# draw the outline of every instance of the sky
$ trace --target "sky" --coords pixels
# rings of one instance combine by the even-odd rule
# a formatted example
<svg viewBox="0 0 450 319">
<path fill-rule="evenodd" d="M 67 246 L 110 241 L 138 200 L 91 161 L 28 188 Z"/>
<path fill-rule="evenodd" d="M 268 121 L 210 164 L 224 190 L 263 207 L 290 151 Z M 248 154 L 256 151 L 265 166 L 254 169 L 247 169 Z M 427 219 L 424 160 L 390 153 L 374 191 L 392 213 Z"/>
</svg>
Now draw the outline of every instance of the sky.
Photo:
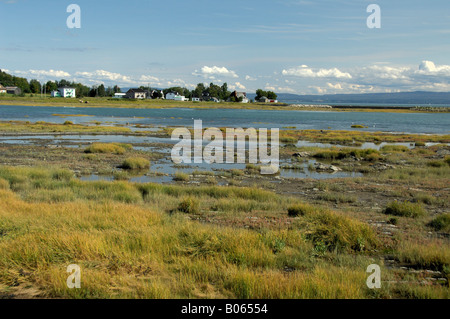
<svg viewBox="0 0 450 319">
<path fill-rule="evenodd" d="M 361 93 L 415 91 L 450 91 L 450 0 L 444 0 L 245 0 L 168 0 L 164 1 L 142 0 L 117 1 L 113 0 L 0 0 L 0 69 L 15 75 L 42 81 L 66 79 L 91 86 L 100 84 L 130 87 L 142 85 L 161 88 L 181 86 L 193 89 L 199 83 L 228 84 L 229 89 L 252 93 L 258 88 L 283 93 L 310 94 Z M 81 10 L 81 28 L 69 28 L 67 6 L 77 4 Z M 367 20 L 374 12 L 366 12 L 369 4 L 377 4 L 380 9 L 380 28 L 368 28 Z"/>
</svg>

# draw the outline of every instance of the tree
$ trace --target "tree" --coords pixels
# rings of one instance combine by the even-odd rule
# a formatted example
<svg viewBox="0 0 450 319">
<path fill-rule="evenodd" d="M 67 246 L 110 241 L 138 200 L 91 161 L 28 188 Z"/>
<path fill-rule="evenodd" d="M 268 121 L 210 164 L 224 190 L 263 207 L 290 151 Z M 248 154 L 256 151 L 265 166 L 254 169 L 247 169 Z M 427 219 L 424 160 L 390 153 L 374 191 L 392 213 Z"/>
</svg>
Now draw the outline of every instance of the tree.
<svg viewBox="0 0 450 319">
<path fill-rule="evenodd" d="M 226 82 L 222 85 L 221 90 L 222 90 L 221 94 L 220 99 L 225 100 L 227 100 L 229 97 L 231 93 L 231 92 L 228 91 L 228 87 Z"/>
<path fill-rule="evenodd" d="M 262 89 L 258 89 L 257 91 L 256 89 L 256 97 L 255 99 L 257 100 L 263 97 L 264 96 L 268 98 L 269 99 L 277 99 L 277 94 L 272 91 L 263 91 Z"/>
<path fill-rule="evenodd" d="M 277 99 L 277 94 L 271 91 L 267 91 L 267 98 L 271 99 L 275 99 L 273 100 Z"/>
<path fill-rule="evenodd" d="M 203 94 L 206 90 L 205 85 L 203 83 L 199 83 L 195 89 L 191 92 L 191 96 L 193 97 L 202 98 Z"/>
<path fill-rule="evenodd" d="M 45 89 L 47 93 L 54 91 L 55 91 L 59 88 L 58 87 L 57 83 L 52 81 L 48 81 L 45 85 Z"/>
<path fill-rule="evenodd" d="M 120 87 L 117 86 L 119 85 L 115 85 L 113 89 L 113 92 L 116 93 L 121 93 L 121 91 Z"/>
<path fill-rule="evenodd" d="M 39 81 L 35 79 L 32 79 L 30 82 L 30 87 L 31 93 L 35 93 L 36 94 L 41 92 L 41 85 Z"/>
<path fill-rule="evenodd" d="M 98 96 L 103 97 L 107 96 L 106 95 L 106 90 L 104 85 L 102 83 L 98 88 Z"/>
</svg>

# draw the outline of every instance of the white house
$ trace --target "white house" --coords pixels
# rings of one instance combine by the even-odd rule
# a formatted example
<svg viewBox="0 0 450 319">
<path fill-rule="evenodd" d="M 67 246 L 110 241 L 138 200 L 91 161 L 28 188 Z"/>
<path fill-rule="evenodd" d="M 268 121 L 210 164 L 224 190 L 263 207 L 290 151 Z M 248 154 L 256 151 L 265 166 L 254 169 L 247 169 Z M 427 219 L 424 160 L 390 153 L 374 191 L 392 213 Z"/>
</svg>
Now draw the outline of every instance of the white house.
<svg viewBox="0 0 450 319">
<path fill-rule="evenodd" d="M 166 96 L 166 100 L 184 101 L 186 100 L 185 96 L 178 95 L 180 94 L 178 93 L 174 93 L 170 92 L 172 93 L 167 93 Z"/>
<path fill-rule="evenodd" d="M 126 97 L 132 99 L 146 99 L 147 97 L 147 91 L 142 89 L 129 89 L 126 94 Z"/>
<path fill-rule="evenodd" d="M 52 91 L 51 94 L 52 97 L 57 97 L 72 98 L 76 98 L 76 90 L 75 88 L 65 87 L 61 87 L 56 91 Z"/>
<path fill-rule="evenodd" d="M 6 88 L 4 87 L 0 84 L 0 94 L 6 94 L 7 92 Z"/>
<path fill-rule="evenodd" d="M 192 99 L 190 99 L 194 102 L 200 102 L 200 98 L 196 97 L 192 97 Z"/>
<path fill-rule="evenodd" d="M 126 97 L 126 93 L 115 93 L 113 97 L 114 98 L 119 98 L 117 99 L 121 98 L 125 98 Z"/>
</svg>

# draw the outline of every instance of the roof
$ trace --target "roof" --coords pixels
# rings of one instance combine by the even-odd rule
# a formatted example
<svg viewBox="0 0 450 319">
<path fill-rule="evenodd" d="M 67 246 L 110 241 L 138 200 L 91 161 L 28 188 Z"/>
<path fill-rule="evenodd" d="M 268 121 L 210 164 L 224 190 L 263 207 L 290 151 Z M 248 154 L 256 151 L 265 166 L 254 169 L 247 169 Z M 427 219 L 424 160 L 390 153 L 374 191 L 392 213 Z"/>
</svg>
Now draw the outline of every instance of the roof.
<svg viewBox="0 0 450 319">
<path fill-rule="evenodd" d="M 142 89 L 130 89 L 126 92 L 129 93 L 147 93 L 147 91 Z"/>
</svg>

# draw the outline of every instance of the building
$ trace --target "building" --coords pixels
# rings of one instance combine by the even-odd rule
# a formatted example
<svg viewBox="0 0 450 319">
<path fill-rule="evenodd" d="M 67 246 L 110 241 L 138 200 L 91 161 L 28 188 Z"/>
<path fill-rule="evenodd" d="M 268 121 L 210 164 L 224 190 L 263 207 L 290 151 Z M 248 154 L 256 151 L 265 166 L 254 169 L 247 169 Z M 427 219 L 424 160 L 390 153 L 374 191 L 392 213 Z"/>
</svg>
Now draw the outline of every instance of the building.
<svg viewBox="0 0 450 319">
<path fill-rule="evenodd" d="M 177 92 L 175 93 L 171 92 L 166 94 L 166 100 L 184 101 L 186 100 L 185 96 L 178 95 L 180 94 Z"/>
<path fill-rule="evenodd" d="M 236 101 L 237 102 L 241 100 L 241 103 L 249 103 L 249 100 L 246 95 L 246 92 L 240 92 L 234 91 L 230 96 L 230 97 L 234 97 Z"/>
<path fill-rule="evenodd" d="M 22 91 L 20 88 L 16 87 L 6 87 L 5 90 L 6 88 L 6 93 L 10 94 L 19 95 L 23 92 Z"/>
<path fill-rule="evenodd" d="M 192 97 L 192 99 L 190 99 L 194 102 L 200 102 L 200 98 L 196 97 Z"/>
<path fill-rule="evenodd" d="M 52 91 L 51 94 L 52 97 L 57 97 L 72 98 L 76 98 L 76 90 L 75 88 L 67 87 L 61 87 L 56 91 Z"/>
<path fill-rule="evenodd" d="M 7 92 L 6 88 L 4 87 L 0 84 L 0 94 L 6 94 Z"/>
<path fill-rule="evenodd" d="M 114 98 L 119 98 L 117 99 L 121 98 L 125 98 L 126 97 L 126 93 L 115 93 L 113 97 Z"/>
<path fill-rule="evenodd" d="M 278 100 L 274 99 L 270 99 L 264 96 L 263 96 L 257 100 L 258 102 L 265 103 L 278 103 Z"/>
<path fill-rule="evenodd" d="M 56 90 L 54 91 L 51 92 L 51 97 L 62 97 L 59 91 Z"/>
<path fill-rule="evenodd" d="M 269 99 L 267 97 L 263 96 L 261 97 L 256 101 L 263 103 L 268 103 L 269 101 Z"/>
<path fill-rule="evenodd" d="M 148 91 L 141 89 L 129 89 L 126 94 L 125 97 L 131 99 L 145 99 L 147 96 Z"/>
</svg>

